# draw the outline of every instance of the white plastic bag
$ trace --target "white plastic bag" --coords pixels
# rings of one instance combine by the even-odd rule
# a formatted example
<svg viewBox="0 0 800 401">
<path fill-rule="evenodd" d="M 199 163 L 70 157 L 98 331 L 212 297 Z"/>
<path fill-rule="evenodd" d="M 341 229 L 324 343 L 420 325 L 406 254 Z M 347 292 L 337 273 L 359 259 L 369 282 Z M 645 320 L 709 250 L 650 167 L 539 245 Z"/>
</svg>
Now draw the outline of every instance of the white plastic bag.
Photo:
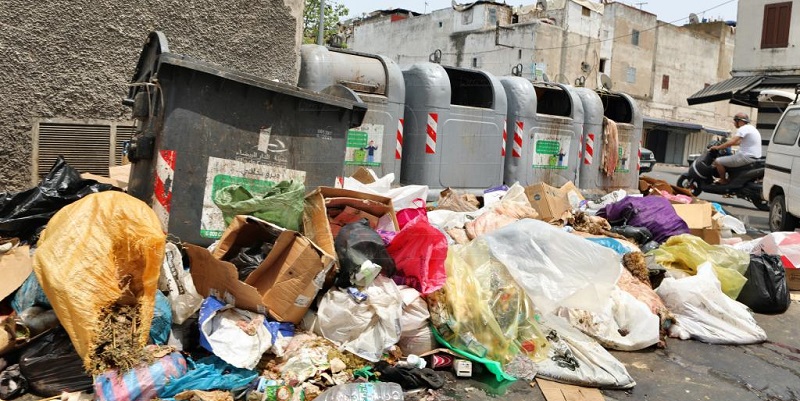
<svg viewBox="0 0 800 401">
<path fill-rule="evenodd" d="M 546 317 L 542 323 L 542 328 L 548 335 L 550 346 L 548 358 L 536 363 L 537 369 L 537 376 L 565 383 L 588 387 L 623 389 L 632 388 L 636 383 L 627 371 L 624 365 L 595 341 L 570 325 L 567 321 L 560 317 L 553 315 Z"/>
<path fill-rule="evenodd" d="M 781 256 L 786 268 L 800 268 L 800 233 L 796 232 L 773 232 L 761 238 L 755 247 L 753 253 L 759 255 L 763 253 L 777 255 Z"/>
<path fill-rule="evenodd" d="M 428 186 L 422 185 L 408 185 L 392 188 L 391 184 L 394 180 L 394 174 L 390 173 L 383 177 L 377 178 L 375 182 L 367 184 L 362 183 L 354 178 L 346 177 L 343 184 L 344 189 L 379 195 L 391 198 L 395 210 L 399 210 L 407 208 L 415 208 L 414 199 L 420 199 L 427 200 L 428 192 Z"/>
<path fill-rule="evenodd" d="M 583 310 L 562 308 L 558 311 L 559 316 L 566 318 L 572 325 L 596 340 L 602 345 L 607 348 L 626 351 L 633 351 L 643 349 L 658 343 L 660 324 L 659 317 L 651 312 L 648 306 L 620 288 L 616 286 L 601 312 L 588 312 Z"/>
<path fill-rule="evenodd" d="M 609 297 L 621 273 L 620 257 L 613 251 L 577 236 L 567 233 L 544 222 L 530 219 L 523 219 L 483 236 L 486 241 L 493 256 L 504 265 L 515 280 L 533 301 L 535 305 L 543 314 L 547 314 L 562 306 L 586 310 L 592 312 L 599 312 Z"/>
<path fill-rule="evenodd" d="M 379 361 L 384 351 L 399 341 L 401 334 L 401 326 L 400 319 L 402 314 L 403 302 L 400 292 L 396 284 L 390 279 L 379 275 L 372 284 L 363 289 L 368 298 L 360 303 L 354 300 L 347 292 L 334 288 L 327 292 L 319 304 L 318 315 L 319 327 L 324 337 L 352 353 L 372 362 Z"/>
<path fill-rule="evenodd" d="M 421 297 L 419 292 L 413 288 L 405 286 L 399 286 L 400 291 L 403 303 L 403 312 L 400 319 L 401 329 L 401 334 L 398 345 L 404 355 L 409 355 L 413 354 L 418 355 L 429 351 L 435 348 L 436 344 L 430 328 L 430 316 L 427 304 Z"/>
<path fill-rule="evenodd" d="M 747 232 L 746 228 L 744 223 L 738 219 L 730 215 L 726 215 L 722 217 L 721 223 L 722 227 L 732 230 L 735 234 L 746 234 Z"/>
<path fill-rule="evenodd" d="M 211 347 L 214 353 L 227 363 L 239 368 L 252 369 L 256 367 L 262 356 L 272 346 L 272 336 L 264 324 L 265 316 L 226 305 L 213 313 L 210 317 L 201 322 L 200 329 Z"/>
<path fill-rule="evenodd" d="M 203 301 L 203 297 L 199 295 L 193 283 L 192 277 L 189 271 L 184 270 L 181 253 L 179 249 L 175 244 L 168 242 L 165 248 L 165 254 L 160 273 L 158 286 L 160 290 L 166 294 L 171 306 L 173 322 L 179 325 L 183 323 L 191 316 L 200 309 Z"/>
<path fill-rule="evenodd" d="M 677 323 L 670 328 L 670 335 L 684 339 L 688 337 L 712 344 L 743 344 L 760 343 L 767 339 L 766 333 L 759 326 L 746 306 L 728 297 L 722 292 L 720 283 L 710 263 L 700 264 L 697 275 L 679 279 L 665 278 L 656 291 L 674 315 Z"/>
</svg>

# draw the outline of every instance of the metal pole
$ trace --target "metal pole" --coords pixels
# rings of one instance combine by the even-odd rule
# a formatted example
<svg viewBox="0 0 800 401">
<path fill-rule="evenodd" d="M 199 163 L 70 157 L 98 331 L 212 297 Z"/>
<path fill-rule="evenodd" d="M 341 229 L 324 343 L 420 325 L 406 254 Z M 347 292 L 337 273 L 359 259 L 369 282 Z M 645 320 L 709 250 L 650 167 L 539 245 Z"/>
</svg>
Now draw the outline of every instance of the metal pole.
<svg viewBox="0 0 800 401">
<path fill-rule="evenodd" d="M 319 21 L 318 33 L 317 44 L 320 45 L 324 45 L 324 34 L 323 36 L 324 30 L 324 22 L 325 14 L 324 16 L 325 6 L 325 0 L 320 0 Z"/>
</svg>

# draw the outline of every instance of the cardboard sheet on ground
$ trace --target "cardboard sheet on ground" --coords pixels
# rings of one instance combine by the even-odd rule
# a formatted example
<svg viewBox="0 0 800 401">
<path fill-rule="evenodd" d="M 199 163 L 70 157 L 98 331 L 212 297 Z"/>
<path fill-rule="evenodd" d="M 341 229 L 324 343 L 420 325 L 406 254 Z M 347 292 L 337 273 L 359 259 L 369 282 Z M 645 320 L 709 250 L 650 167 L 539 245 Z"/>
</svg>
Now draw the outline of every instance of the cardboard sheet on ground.
<svg viewBox="0 0 800 401">
<path fill-rule="evenodd" d="M 30 256 L 30 246 L 20 246 L 0 255 L 0 275 L 3 279 L 0 282 L 0 300 L 2 300 L 20 287 L 28 277 L 32 271 L 32 260 Z"/>
<path fill-rule="evenodd" d="M 545 397 L 546 401 L 603 401 L 605 400 L 600 390 L 593 388 L 589 388 L 560 383 L 548 380 L 537 378 L 536 382 Z"/>
</svg>

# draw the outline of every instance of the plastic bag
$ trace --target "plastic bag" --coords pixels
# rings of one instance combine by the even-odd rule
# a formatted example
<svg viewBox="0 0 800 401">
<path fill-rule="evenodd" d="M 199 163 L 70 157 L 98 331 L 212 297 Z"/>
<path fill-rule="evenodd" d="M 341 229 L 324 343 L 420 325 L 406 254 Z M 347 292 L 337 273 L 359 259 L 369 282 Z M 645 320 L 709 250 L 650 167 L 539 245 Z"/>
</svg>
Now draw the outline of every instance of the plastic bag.
<svg viewBox="0 0 800 401">
<path fill-rule="evenodd" d="M 400 319 L 402 315 L 403 301 L 397 285 L 389 278 L 378 276 L 371 285 L 362 290 L 368 296 L 364 302 L 357 302 L 346 291 L 332 289 L 326 293 L 320 302 L 318 313 L 319 324 L 323 336 L 334 343 L 341 345 L 344 349 L 369 361 L 376 362 L 380 359 L 385 350 L 399 341 L 401 334 Z"/>
<path fill-rule="evenodd" d="M 154 313 L 152 323 L 150 329 L 150 338 L 154 344 L 161 345 L 166 344 L 170 333 L 172 321 L 172 316 L 171 307 L 169 301 L 161 291 L 156 291 L 156 296 Z"/>
<path fill-rule="evenodd" d="M 533 301 L 537 308 L 545 315 L 561 306 L 599 312 L 611 293 L 621 273 L 620 257 L 611 250 L 537 220 L 524 219 L 484 236 L 492 256 L 506 268 L 514 279 Z"/>
<path fill-rule="evenodd" d="M 117 305 L 133 305 L 138 312 L 137 333 L 131 337 L 132 347 L 142 349 L 147 344 L 153 313 L 160 268 L 164 256 L 165 238 L 159 219 L 147 204 L 124 193 L 108 191 L 88 196 L 62 209 L 50 221 L 40 240 L 34 258 L 34 270 L 45 294 L 51 302 L 59 320 L 69 334 L 78 353 L 83 359 L 87 370 L 92 371 L 94 355 L 103 344 L 98 343 L 102 322 L 111 307 Z"/>
<path fill-rule="evenodd" d="M 765 253 L 780 256 L 785 267 L 792 269 L 800 268 L 800 233 L 796 232 L 775 232 L 767 235 L 758 240 L 754 246 L 752 253 L 759 255 Z"/>
<path fill-rule="evenodd" d="M 408 208 L 412 208 L 416 207 L 416 199 L 427 200 L 429 186 L 423 185 L 405 185 L 392 188 L 392 183 L 396 177 L 392 172 L 383 177 L 377 178 L 375 182 L 365 184 L 352 177 L 344 177 L 343 188 L 360 192 L 379 195 L 392 199 L 392 203 L 396 211 Z"/>
<path fill-rule="evenodd" d="M 423 294 L 428 294 L 441 288 L 446 282 L 445 261 L 448 250 L 447 239 L 439 230 L 429 224 L 426 217 L 420 216 L 407 224 L 395 237 L 386 249 L 395 262 L 397 282 L 413 287 Z"/>
<path fill-rule="evenodd" d="M 161 273 L 159 277 L 159 289 L 165 293 L 169 301 L 172 312 L 172 316 L 174 323 L 180 325 L 199 310 L 204 298 L 199 295 L 194 285 L 190 271 L 184 269 L 181 252 L 175 244 L 171 243 L 167 243 L 165 249 L 165 255 L 161 269 Z"/>
<path fill-rule="evenodd" d="M 272 345 L 273 339 L 264 316 L 256 313 L 235 308 L 230 305 L 226 305 L 213 297 L 209 297 L 204 302 L 200 312 L 200 344 L 205 348 L 237 368 L 254 369 L 262 356 Z"/>
<path fill-rule="evenodd" d="M 763 254 L 763 255 L 750 255 L 751 260 L 748 268 L 744 275 L 747 281 L 736 299 L 758 313 L 782 313 L 787 310 L 791 302 L 786 280 L 784 267 L 780 257 L 776 255 Z"/>
<path fill-rule="evenodd" d="M 102 401 L 150 400 L 160 398 L 167 384 L 187 373 L 187 362 L 179 352 L 173 352 L 160 358 L 150 365 L 136 368 L 123 373 L 115 370 L 104 373 L 96 377 L 94 383 L 95 400 Z"/>
<path fill-rule="evenodd" d="M 242 185 L 233 185 L 222 188 L 214 195 L 213 201 L 223 213 L 226 225 L 230 223 L 236 215 L 251 215 L 290 230 L 299 231 L 304 205 L 305 186 L 299 181 L 282 181 L 272 187 L 266 188 L 257 188 L 264 191 L 257 194 Z"/>
<path fill-rule="evenodd" d="M 51 308 L 51 306 L 38 281 L 34 272 L 33 271 L 23 283 L 21 287 L 17 290 L 11 303 L 12 308 L 19 314 L 25 310 L 33 306 L 41 306 Z"/>
<path fill-rule="evenodd" d="M 746 280 L 743 275 L 750 263 L 750 258 L 748 254 L 726 246 L 716 245 L 710 245 L 700 238 L 692 235 L 681 235 L 670 238 L 667 242 L 657 249 L 652 251 L 657 263 L 667 268 L 681 270 L 693 275 L 697 273 L 699 266 L 707 261 L 711 263 L 721 284 L 723 292 L 732 299 L 736 299 Z"/>
<path fill-rule="evenodd" d="M 68 335 L 61 327 L 50 331 L 33 341 L 20 357 L 20 368 L 23 375 L 28 379 L 30 387 L 36 394 L 47 397 L 57 396 L 63 392 L 86 391 L 92 389 L 92 377 L 85 372 L 83 362 L 76 352 Z"/>
<path fill-rule="evenodd" d="M 689 228 L 683 219 L 677 214 L 669 201 L 661 196 L 632 197 L 628 196 L 617 202 L 606 206 L 597 212 L 597 216 L 604 217 L 613 225 L 627 225 L 637 227 L 645 227 L 651 232 L 655 241 L 662 243 L 672 236 L 689 233 Z"/>
<path fill-rule="evenodd" d="M 419 355 L 428 352 L 435 348 L 436 343 L 430 328 L 430 316 L 426 302 L 421 297 L 419 292 L 413 288 L 404 286 L 399 286 L 400 291 L 403 303 L 403 308 L 402 315 L 400 319 L 401 330 L 401 334 L 398 345 L 404 355 Z"/>
<path fill-rule="evenodd" d="M 542 327 L 547 334 L 547 338 L 550 344 L 547 358 L 536 363 L 537 367 L 537 376 L 560 382 L 582 386 L 619 389 L 625 389 L 634 387 L 636 383 L 627 371 L 624 365 L 595 341 L 570 325 L 566 320 L 557 316 L 551 315 L 542 321 Z"/>
<path fill-rule="evenodd" d="M 403 389 L 398 383 L 376 382 L 369 382 L 365 383 L 348 383 L 335 386 L 324 391 L 314 400 L 319 401 L 354 401 L 359 400 L 370 401 L 374 400 L 391 401 L 403 401 L 404 397 Z"/>
<path fill-rule="evenodd" d="M 186 390 L 235 390 L 245 388 L 254 380 L 258 377 L 258 373 L 255 371 L 237 368 L 226 363 L 217 356 L 210 356 L 199 360 L 194 364 L 190 359 L 187 363 L 190 369 L 183 375 L 167 382 L 159 393 L 160 398 L 170 398 Z"/>
<path fill-rule="evenodd" d="M 567 319 L 574 326 L 597 341 L 606 348 L 627 351 L 633 351 L 646 348 L 659 342 L 659 331 L 660 326 L 659 317 L 652 313 L 648 306 L 631 295 L 617 287 L 612 291 L 610 299 L 605 303 L 602 312 L 589 312 L 577 309 L 562 308 L 557 314 Z"/>
<path fill-rule="evenodd" d="M 425 200 L 421 198 L 414 199 L 414 207 L 405 208 L 400 210 L 396 212 L 396 217 L 398 221 L 399 228 L 402 230 L 403 227 L 411 221 L 420 216 L 427 218 L 427 214 Z"/>
<path fill-rule="evenodd" d="M 466 234 L 470 240 L 482 235 L 496 230 L 507 225 L 524 218 L 535 218 L 539 215 L 531 205 L 526 195 L 523 187 L 516 183 L 508 190 L 503 198 L 498 202 L 484 208 L 485 212 L 472 221 L 465 222 Z"/>
<path fill-rule="evenodd" d="M 18 193 L 0 193 L 0 237 L 16 237 L 32 243 L 36 241 L 37 233 L 41 227 L 47 224 L 51 217 L 63 207 L 88 195 L 99 192 L 111 190 L 113 186 L 109 184 L 101 184 L 94 180 L 83 179 L 78 171 L 67 164 L 63 157 L 59 156 L 54 165 L 38 186 Z"/>
<path fill-rule="evenodd" d="M 656 291 L 675 316 L 677 322 L 670 329 L 670 335 L 684 339 L 692 338 L 712 344 L 749 344 L 762 342 L 767 339 L 766 333 L 759 326 L 747 307 L 723 294 L 719 281 L 711 264 L 704 263 L 698 267 L 696 275 L 680 279 L 666 277 Z"/>
<path fill-rule="evenodd" d="M 427 297 L 432 322 L 439 333 L 450 345 L 479 357 L 505 364 L 511 361 L 513 357 L 523 351 L 532 358 L 544 358 L 546 342 L 535 321 L 534 305 L 501 262 L 492 255 L 485 236 L 477 239 L 464 246 L 456 246 L 450 249 L 446 263 L 447 271 L 447 281 L 443 291 L 437 291 Z"/>
<path fill-rule="evenodd" d="M 335 280 L 335 285 L 344 288 L 352 286 L 355 282 L 355 276 L 364 262 L 370 261 L 382 267 L 381 273 L 391 278 L 395 273 L 396 267 L 394 261 L 389 254 L 380 235 L 370 227 L 366 219 L 362 219 L 356 222 L 345 225 L 336 237 L 334 243 L 340 267 Z"/>
</svg>

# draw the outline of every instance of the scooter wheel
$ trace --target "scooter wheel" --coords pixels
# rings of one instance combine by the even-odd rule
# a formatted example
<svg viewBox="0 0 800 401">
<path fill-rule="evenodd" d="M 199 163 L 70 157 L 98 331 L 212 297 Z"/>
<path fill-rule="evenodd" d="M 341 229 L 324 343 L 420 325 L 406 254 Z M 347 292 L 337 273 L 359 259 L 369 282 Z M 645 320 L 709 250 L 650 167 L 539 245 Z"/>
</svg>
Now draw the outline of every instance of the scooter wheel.
<svg viewBox="0 0 800 401">
<path fill-rule="evenodd" d="M 681 188 L 687 189 L 691 191 L 692 195 L 699 196 L 702 192 L 698 184 L 692 179 L 683 173 L 679 178 L 677 182 L 677 186 Z"/>
</svg>

